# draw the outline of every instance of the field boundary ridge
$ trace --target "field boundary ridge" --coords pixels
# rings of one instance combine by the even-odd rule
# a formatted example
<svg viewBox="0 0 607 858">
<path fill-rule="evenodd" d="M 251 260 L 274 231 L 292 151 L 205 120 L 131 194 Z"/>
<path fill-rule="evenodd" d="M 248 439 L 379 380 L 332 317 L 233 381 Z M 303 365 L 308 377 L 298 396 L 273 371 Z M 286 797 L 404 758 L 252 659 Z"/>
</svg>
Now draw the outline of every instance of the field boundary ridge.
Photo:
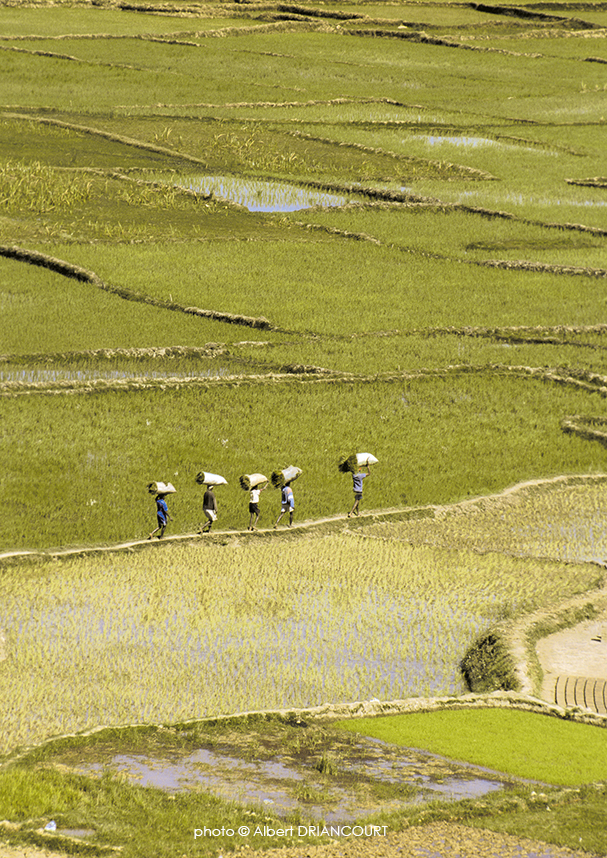
<svg viewBox="0 0 607 858">
<path fill-rule="evenodd" d="M 550 606 L 538 609 L 516 619 L 499 623 L 481 635 L 469 649 L 462 660 L 462 671 L 472 693 L 487 692 L 494 690 L 511 690 L 532 698 L 541 694 L 543 674 L 535 646 L 539 640 L 564 629 L 572 628 L 590 619 L 596 618 L 607 610 L 607 577 L 599 587 Z M 607 568 L 607 562 L 597 565 Z"/>
<path fill-rule="evenodd" d="M 97 288 L 115 295 L 123 299 L 146 304 L 163 309 L 180 312 L 190 315 L 200 316 L 223 322 L 268 330 L 276 330 L 265 317 L 254 317 L 186 306 L 178 303 L 157 298 L 122 287 L 112 285 L 105 282 L 94 272 L 57 258 L 36 251 L 15 246 L 0 245 L 0 257 L 28 263 L 37 266 L 42 267 L 64 276 L 88 283 Z"/>
<path fill-rule="evenodd" d="M 337 383 L 368 384 L 404 382 L 427 378 L 445 378 L 451 375 L 489 373 L 498 376 L 533 379 L 575 388 L 607 398 L 607 377 L 593 372 L 570 368 L 533 367 L 524 365 L 492 364 L 455 364 L 427 369 L 390 371 L 368 375 L 307 365 L 283 365 L 273 368 L 268 366 L 268 372 L 251 374 L 233 374 L 219 377 L 199 376 L 181 376 L 158 378 L 144 376 L 113 379 L 66 380 L 33 382 L 23 381 L 0 382 L 0 396 L 82 394 L 122 391 L 179 389 L 183 387 L 202 387 L 207 388 L 253 384 L 304 383 Z M 169 306 L 169 302 L 158 301 L 159 305 L 198 315 L 211 315 L 215 312 L 177 306 Z M 219 319 L 237 324 L 247 324 L 244 317 Z M 156 300 L 142 297 L 132 299 L 155 304 Z M 572 431 L 563 424 L 563 431 Z M 1 356 L 4 363 L 8 356 Z"/>
<path fill-rule="evenodd" d="M 348 534 L 357 533 L 349 529 L 353 525 L 388 519 L 403 520 L 429 517 L 436 518 L 450 511 L 475 507 L 482 507 L 484 503 L 506 497 L 532 489 L 540 489 L 547 486 L 561 484 L 565 486 L 590 484 L 607 482 L 607 473 L 595 474 L 561 475 L 522 481 L 495 493 L 480 495 L 447 504 L 432 504 L 417 506 L 389 507 L 363 511 L 356 518 L 349 518 L 345 512 L 319 518 L 299 521 L 289 528 L 261 528 L 253 532 L 244 529 L 224 530 L 215 530 L 210 534 L 202 535 L 198 532 L 166 535 L 161 539 L 151 540 L 145 537 L 108 544 L 73 546 L 45 549 L 23 549 L 7 550 L 0 553 L 0 565 L 27 560 L 57 560 L 65 558 L 124 551 L 131 552 L 135 550 L 195 540 L 202 544 L 227 544 L 226 539 L 281 537 L 293 537 L 318 528 L 348 525 Z"/>
<path fill-rule="evenodd" d="M 281 722 L 298 726 L 307 726 L 307 722 L 329 722 L 339 720 L 440 711 L 475 709 L 508 709 L 535 713 L 597 727 L 607 728 L 607 716 L 578 709 L 566 709 L 538 698 L 511 691 L 496 691 L 488 694 L 469 693 L 459 697 L 411 698 L 389 701 L 375 699 L 345 703 L 325 703 L 315 707 L 241 711 L 236 713 L 219 714 L 169 723 L 135 723 L 115 725 L 109 724 L 74 732 L 53 736 L 8 755 L 0 763 L 0 770 L 4 767 L 15 763 L 37 750 L 41 750 L 55 743 L 70 739 L 91 737 L 108 730 L 113 732 L 127 729 L 154 730 L 181 729 L 202 724 L 215 725 L 277 720 Z"/>
</svg>

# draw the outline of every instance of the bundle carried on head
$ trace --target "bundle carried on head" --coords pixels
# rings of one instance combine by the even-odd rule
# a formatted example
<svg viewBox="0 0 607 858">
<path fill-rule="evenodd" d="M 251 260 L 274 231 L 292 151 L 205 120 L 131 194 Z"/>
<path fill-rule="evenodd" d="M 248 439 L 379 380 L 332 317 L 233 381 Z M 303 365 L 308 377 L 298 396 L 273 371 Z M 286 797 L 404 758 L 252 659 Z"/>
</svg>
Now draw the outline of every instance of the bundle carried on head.
<svg viewBox="0 0 607 858">
<path fill-rule="evenodd" d="M 369 453 L 351 453 L 348 457 L 341 460 L 338 465 L 338 468 L 341 473 L 355 473 L 358 467 L 377 463 L 378 459 L 373 455 Z"/>
<path fill-rule="evenodd" d="M 155 481 L 150 483 L 149 483 L 147 487 L 150 494 L 167 494 L 174 493 L 177 491 L 174 487 L 170 482 L 166 483 L 159 481 Z"/>
<path fill-rule="evenodd" d="M 239 481 L 242 489 L 248 491 L 263 483 L 268 481 L 267 477 L 259 473 L 252 474 L 244 474 L 240 476 Z"/>
<path fill-rule="evenodd" d="M 208 472 L 202 471 L 197 474 L 195 479 L 196 483 L 200 485 L 215 486 L 227 484 L 227 480 L 222 476 Z"/>
<path fill-rule="evenodd" d="M 300 468 L 291 465 L 281 470 L 272 471 L 271 478 L 272 485 L 276 488 L 283 488 L 286 483 L 289 483 L 296 479 L 303 472 Z"/>
<path fill-rule="evenodd" d="M 354 473 L 357 469 L 358 465 L 356 453 L 352 453 L 344 458 L 342 458 L 338 464 L 338 470 L 342 473 L 347 473 L 349 472 Z"/>
</svg>

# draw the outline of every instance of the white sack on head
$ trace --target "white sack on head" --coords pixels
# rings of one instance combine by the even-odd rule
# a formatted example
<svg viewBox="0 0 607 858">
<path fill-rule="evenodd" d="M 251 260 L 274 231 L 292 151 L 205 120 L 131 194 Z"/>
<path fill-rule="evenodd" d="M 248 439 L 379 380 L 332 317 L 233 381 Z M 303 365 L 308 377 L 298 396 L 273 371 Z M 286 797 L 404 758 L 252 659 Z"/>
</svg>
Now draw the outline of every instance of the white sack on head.
<svg viewBox="0 0 607 858">
<path fill-rule="evenodd" d="M 244 474 L 239 479 L 240 484 L 243 489 L 249 490 L 268 481 L 267 477 L 260 473 L 254 473 L 252 474 Z"/>
<path fill-rule="evenodd" d="M 302 474 L 302 469 L 291 465 L 281 470 L 272 471 L 271 478 L 272 485 L 276 488 L 282 488 L 286 483 L 290 483 Z"/>
<path fill-rule="evenodd" d="M 220 485 L 227 484 L 227 480 L 222 476 L 208 472 L 202 471 L 197 474 L 195 480 L 200 485 L 216 486 Z"/>
<path fill-rule="evenodd" d="M 370 453 L 356 453 L 358 466 L 370 465 L 373 464 L 378 463 L 378 459 Z"/>
<path fill-rule="evenodd" d="M 148 484 L 148 491 L 153 494 L 165 494 L 174 493 L 177 491 L 171 483 L 165 483 L 160 481 L 156 481 Z"/>
</svg>

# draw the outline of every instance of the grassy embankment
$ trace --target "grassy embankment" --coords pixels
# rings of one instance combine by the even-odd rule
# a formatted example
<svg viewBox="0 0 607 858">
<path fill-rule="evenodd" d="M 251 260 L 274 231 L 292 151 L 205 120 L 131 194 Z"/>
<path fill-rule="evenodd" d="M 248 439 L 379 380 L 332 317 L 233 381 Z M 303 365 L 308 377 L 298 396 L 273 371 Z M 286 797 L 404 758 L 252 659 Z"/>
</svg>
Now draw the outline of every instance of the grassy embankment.
<svg viewBox="0 0 607 858">
<path fill-rule="evenodd" d="M 471 711 L 415 713 L 370 719 L 360 719 L 338 722 L 341 728 L 407 747 L 421 747 L 452 759 L 459 759 L 494 770 L 513 774 L 519 777 L 572 787 L 586 783 L 604 781 L 607 773 L 603 752 L 604 736 L 602 732 L 586 725 L 513 710 L 469 710 Z"/>
</svg>

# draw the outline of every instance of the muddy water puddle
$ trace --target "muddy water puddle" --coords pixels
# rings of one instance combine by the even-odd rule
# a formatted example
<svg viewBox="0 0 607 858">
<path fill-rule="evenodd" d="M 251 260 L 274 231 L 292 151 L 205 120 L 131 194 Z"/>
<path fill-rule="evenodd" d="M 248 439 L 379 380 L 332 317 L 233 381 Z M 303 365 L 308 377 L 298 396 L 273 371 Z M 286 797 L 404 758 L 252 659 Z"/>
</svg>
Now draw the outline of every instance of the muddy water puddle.
<svg viewBox="0 0 607 858">
<path fill-rule="evenodd" d="M 334 823 L 346 823 L 378 813 L 434 800 L 453 800 L 478 797 L 507 787 L 511 782 L 497 774 L 459 764 L 422 751 L 402 748 L 376 740 L 332 730 L 283 725 L 268 731 L 243 733 L 232 731 L 219 738 L 186 732 L 174 733 L 175 743 L 163 743 L 163 747 L 120 748 L 120 741 L 105 745 L 95 744 L 54 758 L 52 762 L 80 773 L 98 776 L 109 771 L 141 786 L 158 788 L 174 794 L 189 791 L 206 791 L 220 798 L 258 807 L 274 815 L 283 816 L 296 813 L 302 817 Z M 186 747 L 175 748 L 179 741 L 186 743 Z"/>
</svg>

